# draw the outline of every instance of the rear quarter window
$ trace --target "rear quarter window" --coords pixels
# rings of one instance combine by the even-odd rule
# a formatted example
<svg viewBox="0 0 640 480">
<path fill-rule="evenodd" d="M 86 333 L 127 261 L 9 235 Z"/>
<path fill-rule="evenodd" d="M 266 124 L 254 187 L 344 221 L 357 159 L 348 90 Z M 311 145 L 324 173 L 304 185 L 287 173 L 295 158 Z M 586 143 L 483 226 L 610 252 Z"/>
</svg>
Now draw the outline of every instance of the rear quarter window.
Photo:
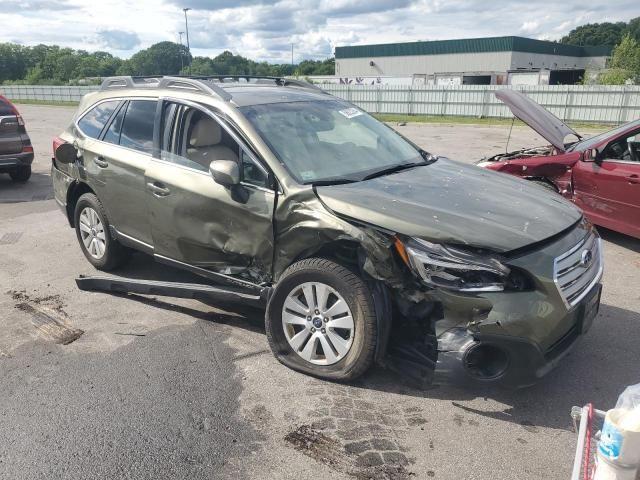
<svg viewBox="0 0 640 480">
<path fill-rule="evenodd" d="M 109 101 L 100 103 L 87 112 L 78 122 L 78 126 L 82 132 L 82 133 L 91 138 L 97 138 L 120 102 L 117 100 L 115 101 Z"/>
<path fill-rule="evenodd" d="M 153 138 L 154 124 L 157 101 L 137 100 L 133 100 L 129 102 L 121 129 L 120 138 L 120 145 L 132 149 L 151 154 L 153 147 Z"/>
</svg>

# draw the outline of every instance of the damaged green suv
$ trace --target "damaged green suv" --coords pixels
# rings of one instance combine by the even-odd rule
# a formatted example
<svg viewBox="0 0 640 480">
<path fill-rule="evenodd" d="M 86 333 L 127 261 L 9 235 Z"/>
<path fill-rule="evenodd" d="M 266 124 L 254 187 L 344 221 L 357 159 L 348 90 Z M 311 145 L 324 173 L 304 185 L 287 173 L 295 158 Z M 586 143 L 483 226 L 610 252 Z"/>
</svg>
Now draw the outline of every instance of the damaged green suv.
<svg viewBox="0 0 640 480">
<path fill-rule="evenodd" d="M 111 270 L 125 262 L 131 249 L 151 254 L 157 261 L 201 275 L 202 285 L 102 277 L 78 279 L 81 288 L 252 302 L 265 306 L 267 339 L 277 359 L 293 369 L 327 379 L 353 380 L 376 362 L 423 383 L 456 381 L 529 385 L 549 371 L 589 328 L 599 308 L 603 264 L 599 235 L 573 204 L 528 182 L 431 155 L 355 106 L 302 82 L 275 78 L 146 78 L 118 77 L 106 79 L 100 91 L 85 96 L 73 122 L 54 142 L 53 176 L 56 198 L 74 229 L 86 258 L 98 269 Z"/>
</svg>

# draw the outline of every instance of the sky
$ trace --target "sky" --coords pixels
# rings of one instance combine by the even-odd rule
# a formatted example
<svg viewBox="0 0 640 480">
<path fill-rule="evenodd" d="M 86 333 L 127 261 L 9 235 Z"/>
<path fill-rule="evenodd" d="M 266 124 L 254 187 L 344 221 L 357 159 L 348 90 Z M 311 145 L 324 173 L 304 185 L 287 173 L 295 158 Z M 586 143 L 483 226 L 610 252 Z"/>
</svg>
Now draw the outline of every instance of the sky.
<svg viewBox="0 0 640 480">
<path fill-rule="evenodd" d="M 137 51 L 160 41 L 179 41 L 179 32 L 185 30 L 183 8 L 192 8 L 188 13 L 190 45 L 193 55 L 215 56 L 225 50 L 259 61 L 274 63 L 290 62 L 293 43 L 295 63 L 303 59 L 322 59 L 332 56 L 336 46 L 391 42 L 516 35 L 542 39 L 557 40 L 576 26 L 586 23 L 610 21 L 626 21 L 640 15 L 640 0 L 374 0 L 74 0 L 0 0 L 0 42 L 14 42 L 26 45 L 53 44 L 92 51 L 103 50 L 126 59 Z"/>
</svg>

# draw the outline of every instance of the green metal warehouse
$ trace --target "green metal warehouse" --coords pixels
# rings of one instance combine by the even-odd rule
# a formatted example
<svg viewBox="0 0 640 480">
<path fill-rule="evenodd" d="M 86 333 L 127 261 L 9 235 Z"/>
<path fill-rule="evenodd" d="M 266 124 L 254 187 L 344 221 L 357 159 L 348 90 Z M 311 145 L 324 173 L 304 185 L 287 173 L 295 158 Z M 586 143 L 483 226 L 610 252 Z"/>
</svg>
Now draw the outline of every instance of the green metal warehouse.
<svg viewBox="0 0 640 480">
<path fill-rule="evenodd" d="M 612 49 L 607 46 L 581 47 L 515 36 L 497 37 L 383 44 L 335 47 L 336 77 L 343 79 L 380 78 L 398 78 L 409 79 L 414 84 L 454 85 L 459 84 L 575 84 L 588 72 L 605 68 Z"/>
</svg>

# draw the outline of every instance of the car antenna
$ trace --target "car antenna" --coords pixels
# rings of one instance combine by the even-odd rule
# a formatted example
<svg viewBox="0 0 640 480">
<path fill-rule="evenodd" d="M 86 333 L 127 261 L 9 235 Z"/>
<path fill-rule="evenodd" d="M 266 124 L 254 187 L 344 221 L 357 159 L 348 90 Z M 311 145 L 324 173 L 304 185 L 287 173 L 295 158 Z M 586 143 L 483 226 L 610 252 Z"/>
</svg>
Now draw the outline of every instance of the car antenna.
<svg viewBox="0 0 640 480">
<path fill-rule="evenodd" d="M 515 115 L 512 119 L 512 123 L 511 124 L 507 141 L 505 149 L 505 153 L 508 153 L 508 150 L 511 136 L 513 127 L 515 122 Z"/>
</svg>

